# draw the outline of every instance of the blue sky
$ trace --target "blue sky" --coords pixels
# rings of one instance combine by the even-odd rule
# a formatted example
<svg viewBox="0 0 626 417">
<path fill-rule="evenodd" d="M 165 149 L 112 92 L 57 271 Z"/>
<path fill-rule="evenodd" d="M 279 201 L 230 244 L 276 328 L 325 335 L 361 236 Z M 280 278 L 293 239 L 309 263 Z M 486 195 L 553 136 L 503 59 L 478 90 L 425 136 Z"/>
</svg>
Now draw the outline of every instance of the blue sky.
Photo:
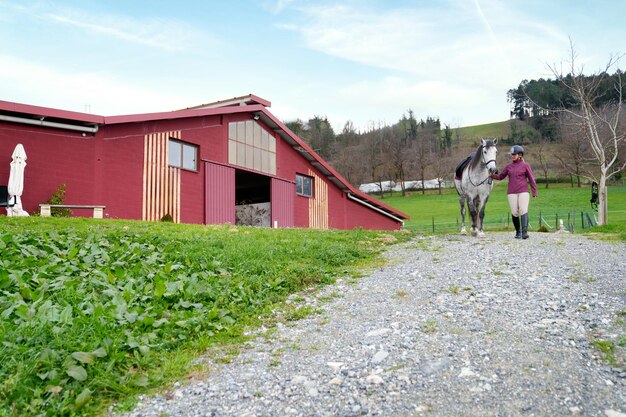
<svg viewBox="0 0 626 417">
<path fill-rule="evenodd" d="M 437 117 L 453 127 L 507 120 L 510 111 L 505 92 L 527 79 L 552 76 L 547 66 L 569 60 L 569 38 L 574 42 L 578 62 L 590 73 L 603 68 L 611 55 L 626 52 L 626 2 L 598 0 L 502 1 L 487 0 L 411 1 L 407 0 L 317 1 L 293 0 L 193 1 L 93 0 L 0 1 L 0 99 L 107 116 L 173 110 L 251 93 L 272 102 L 271 112 L 284 121 L 326 115 L 338 133 L 348 120 L 361 130 L 373 125 L 394 123 L 411 108 L 418 118 Z"/>
</svg>

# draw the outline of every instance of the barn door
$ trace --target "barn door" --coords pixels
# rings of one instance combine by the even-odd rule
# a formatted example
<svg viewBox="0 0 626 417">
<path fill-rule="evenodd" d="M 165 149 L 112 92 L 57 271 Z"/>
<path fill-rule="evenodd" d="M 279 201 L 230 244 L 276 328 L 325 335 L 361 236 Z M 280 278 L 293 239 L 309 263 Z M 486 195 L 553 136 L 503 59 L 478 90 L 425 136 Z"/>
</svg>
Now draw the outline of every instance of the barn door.
<svg viewBox="0 0 626 417">
<path fill-rule="evenodd" d="M 276 178 L 272 178 L 271 183 L 271 226 L 284 227 L 294 227 L 294 201 L 296 192 L 294 183 L 292 182 L 284 181 Z"/>
<path fill-rule="evenodd" d="M 235 169 L 230 167 L 208 162 L 205 162 L 205 224 L 217 224 L 228 223 L 235 224 Z"/>
</svg>

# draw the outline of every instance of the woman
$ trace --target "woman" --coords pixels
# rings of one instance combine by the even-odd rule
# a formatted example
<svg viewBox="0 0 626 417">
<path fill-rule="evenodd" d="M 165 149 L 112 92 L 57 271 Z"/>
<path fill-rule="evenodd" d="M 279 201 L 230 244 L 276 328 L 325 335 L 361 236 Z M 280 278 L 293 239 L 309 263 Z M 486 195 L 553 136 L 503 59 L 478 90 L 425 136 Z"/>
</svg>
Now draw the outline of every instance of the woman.
<svg viewBox="0 0 626 417">
<path fill-rule="evenodd" d="M 523 146 L 515 145 L 510 150 L 512 161 L 498 174 L 492 174 L 491 178 L 501 180 L 508 176 L 509 178 L 507 195 L 512 214 L 512 219 L 516 232 L 515 239 L 528 239 L 528 208 L 530 197 L 528 190 L 528 182 L 532 190 L 533 199 L 537 197 L 537 188 L 530 165 L 523 160 L 524 151 Z M 521 233 L 520 230 L 520 219 L 521 221 Z"/>
</svg>

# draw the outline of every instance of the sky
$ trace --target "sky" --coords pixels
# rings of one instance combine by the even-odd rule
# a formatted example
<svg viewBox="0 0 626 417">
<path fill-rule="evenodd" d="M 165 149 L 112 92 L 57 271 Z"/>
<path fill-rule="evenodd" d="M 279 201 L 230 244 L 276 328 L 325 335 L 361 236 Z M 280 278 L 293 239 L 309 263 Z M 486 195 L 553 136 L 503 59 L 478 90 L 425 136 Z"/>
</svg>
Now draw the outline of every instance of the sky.
<svg viewBox="0 0 626 417">
<path fill-rule="evenodd" d="M 510 108 L 506 93 L 525 79 L 554 78 L 549 66 L 566 69 L 570 58 L 570 39 L 574 46 L 577 66 L 589 74 L 604 69 L 610 57 L 626 52 L 626 1 L 592 0 L 359 0 L 199 0 L 195 1 L 139 0 L 0 0 L 0 100 L 108 116 L 169 111 L 253 93 L 272 103 L 270 110 L 280 121 L 307 120 L 315 116 L 327 117 L 338 134 L 349 121 L 360 131 L 376 126 L 394 124 L 411 109 L 417 118 L 435 117 L 453 128 L 508 120 Z M 619 62 L 622 70 L 626 67 L 625 57 Z"/>
</svg>

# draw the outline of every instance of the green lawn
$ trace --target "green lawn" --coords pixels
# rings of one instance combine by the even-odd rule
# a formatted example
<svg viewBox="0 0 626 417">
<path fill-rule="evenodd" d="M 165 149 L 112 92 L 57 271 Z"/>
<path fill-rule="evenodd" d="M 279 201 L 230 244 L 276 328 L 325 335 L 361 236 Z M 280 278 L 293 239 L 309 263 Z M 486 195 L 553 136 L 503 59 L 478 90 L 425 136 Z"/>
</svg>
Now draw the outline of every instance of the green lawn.
<svg viewBox="0 0 626 417">
<path fill-rule="evenodd" d="M 110 220 L 0 217 L 0 416 L 101 415 L 110 402 L 122 400 L 183 377 L 191 371 L 191 361 L 215 344 L 240 340 L 247 325 L 272 325 L 274 311 L 286 307 L 282 303 L 289 294 L 313 286 L 328 283 L 372 262 L 385 245 L 408 239 L 411 234 L 391 232 L 251 228 L 224 226 L 204 226 Z M 299 317 L 309 312 L 291 304 L 291 317 Z"/>
<path fill-rule="evenodd" d="M 413 192 L 403 198 L 399 193 L 391 197 L 386 197 L 382 201 L 410 215 L 411 219 L 404 223 L 407 229 L 422 232 L 433 232 L 433 222 L 435 233 L 448 232 L 460 230 L 460 211 L 457 192 L 453 189 L 446 189 L 441 195 L 436 191 L 427 191 L 424 195 L 420 192 Z M 568 184 L 551 184 L 547 190 L 543 184 L 538 185 L 538 198 L 531 201 L 529 211 L 531 228 L 536 229 L 539 224 L 539 214 L 547 222 L 549 227 L 554 227 L 558 219 L 564 219 L 565 226 L 570 219 L 575 231 L 581 229 L 581 212 L 586 213 L 593 217 L 593 211 L 589 203 L 591 192 L 589 187 L 573 188 Z M 510 227 L 510 211 L 506 197 L 507 181 L 496 181 L 486 208 L 485 221 L 485 230 L 499 230 Z M 626 224 L 626 186 L 613 186 L 608 188 L 608 214 L 609 224 Z M 472 223 L 467 212 L 466 217 L 466 224 Z"/>
</svg>

